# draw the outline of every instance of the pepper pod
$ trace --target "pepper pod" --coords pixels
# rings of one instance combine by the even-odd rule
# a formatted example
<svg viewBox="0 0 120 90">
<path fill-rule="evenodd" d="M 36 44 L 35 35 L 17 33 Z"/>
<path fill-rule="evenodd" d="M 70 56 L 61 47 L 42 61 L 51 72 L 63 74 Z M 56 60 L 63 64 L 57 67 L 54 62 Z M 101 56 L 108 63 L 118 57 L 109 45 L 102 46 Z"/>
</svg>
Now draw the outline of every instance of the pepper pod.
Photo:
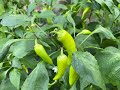
<svg viewBox="0 0 120 90">
<path fill-rule="evenodd" d="M 60 79 L 63 75 L 67 67 L 67 62 L 68 58 L 63 52 L 63 48 L 61 48 L 61 53 L 57 58 L 57 65 L 58 69 L 57 73 L 53 79 L 53 80 L 57 80 Z"/>
<path fill-rule="evenodd" d="M 82 15 L 81 18 L 83 20 L 88 12 L 90 11 L 90 7 L 86 7 L 85 10 L 84 10 Z"/>
<path fill-rule="evenodd" d="M 72 36 L 65 30 L 61 30 L 57 31 L 54 31 L 52 32 L 57 34 L 57 40 L 61 42 L 66 50 L 67 50 L 68 56 L 69 57 L 66 56 L 68 60 L 66 60 L 67 62 L 67 66 L 71 64 L 72 60 L 72 53 L 76 52 L 77 51 L 76 44 Z M 69 82 L 70 86 L 74 84 L 73 83 L 77 80 L 78 76 L 78 75 L 75 70 L 74 70 L 72 66 L 70 66 L 69 75 Z M 59 67 L 58 69 L 58 74 L 59 72 Z M 55 80 L 57 76 L 53 79 Z M 62 65 L 59 66 L 64 67 Z"/>
<path fill-rule="evenodd" d="M 67 50 L 68 56 L 68 58 L 71 58 L 72 54 L 72 53 L 77 51 L 75 42 L 72 36 L 65 30 L 61 30 L 57 31 L 52 31 L 57 34 L 57 40 L 61 42 L 66 50 Z M 68 65 L 70 65 L 72 59 L 68 59 Z"/>
<path fill-rule="evenodd" d="M 92 33 L 90 30 L 86 29 L 82 30 L 79 34 L 78 32 L 77 36 L 81 34 L 88 35 Z"/>
<path fill-rule="evenodd" d="M 37 55 L 42 58 L 42 60 L 52 65 L 53 65 L 52 59 L 50 57 L 47 53 L 43 46 L 42 45 L 37 43 L 37 39 L 36 38 L 35 43 L 34 49 Z"/>
<path fill-rule="evenodd" d="M 59 30 L 57 33 L 57 40 L 61 42 L 69 54 L 70 53 L 77 51 L 75 42 L 72 36 L 65 30 Z"/>
<path fill-rule="evenodd" d="M 71 87 L 75 82 L 75 80 L 76 82 L 78 78 L 78 74 L 77 73 L 72 66 L 70 66 L 69 75 L 69 83 Z"/>
</svg>

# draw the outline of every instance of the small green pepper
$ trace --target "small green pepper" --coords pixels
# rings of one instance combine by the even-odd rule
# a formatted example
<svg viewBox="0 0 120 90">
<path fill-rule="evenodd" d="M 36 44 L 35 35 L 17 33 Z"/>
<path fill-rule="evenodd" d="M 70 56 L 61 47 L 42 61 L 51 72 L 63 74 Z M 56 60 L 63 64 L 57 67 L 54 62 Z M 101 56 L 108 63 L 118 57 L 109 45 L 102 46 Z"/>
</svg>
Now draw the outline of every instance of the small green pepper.
<svg viewBox="0 0 120 90">
<path fill-rule="evenodd" d="M 90 9 L 90 7 L 86 7 L 85 10 L 84 10 L 82 15 L 81 18 L 83 20 Z"/>
<path fill-rule="evenodd" d="M 90 30 L 86 29 L 82 30 L 79 34 L 78 32 L 77 36 L 81 34 L 88 35 L 92 33 Z"/>
<path fill-rule="evenodd" d="M 71 87 L 73 85 L 76 80 L 77 82 L 78 76 L 78 75 L 75 70 L 74 70 L 72 66 L 70 66 L 69 75 L 69 83 Z"/>
<path fill-rule="evenodd" d="M 77 51 L 76 44 L 72 36 L 65 30 L 58 30 L 60 31 L 55 31 L 55 32 L 57 35 L 57 40 L 61 42 L 67 51 L 68 55 L 68 57 L 67 64 L 70 65 L 72 60 L 72 53 Z M 69 77 L 69 84 L 72 85 L 73 85 L 73 83 L 77 80 L 78 76 L 78 75 L 75 70 L 74 70 L 72 66 L 70 66 Z"/>
<path fill-rule="evenodd" d="M 67 51 L 68 55 L 68 57 L 72 58 L 71 57 L 73 52 L 76 52 L 77 51 L 76 46 L 76 44 L 72 36 L 65 30 L 60 30 L 56 32 L 57 34 L 57 40 L 61 42 Z M 68 61 L 68 65 L 70 65 L 71 61 L 72 60 L 70 59 L 69 58 L 70 61 Z"/>
<path fill-rule="evenodd" d="M 42 45 L 37 43 L 37 40 L 35 40 L 35 44 L 34 49 L 37 55 L 42 58 L 42 60 L 52 65 L 53 64 L 52 60 L 49 55 L 48 55 L 46 51 Z"/>
<path fill-rule="evenodd" d="M 57 58 L 57 63 L 58 71 L 56 75 L 53 79 L 53 80 L 57 80 L 61 78 L 63 75 L 67 67 L 67 62 L 68 58 L 63 52 L 63 48 L 61 49 L 61 53 Z"/>
</svg>

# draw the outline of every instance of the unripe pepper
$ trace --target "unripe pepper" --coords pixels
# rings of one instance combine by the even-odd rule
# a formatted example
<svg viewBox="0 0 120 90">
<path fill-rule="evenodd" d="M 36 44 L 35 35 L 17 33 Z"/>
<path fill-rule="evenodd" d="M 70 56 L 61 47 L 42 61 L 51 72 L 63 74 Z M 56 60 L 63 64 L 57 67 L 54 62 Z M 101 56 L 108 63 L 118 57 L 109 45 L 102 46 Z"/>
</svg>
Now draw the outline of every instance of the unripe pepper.
<svg viewBox="0 0 120 90">
<path fill-rule="evenodd" d="M 34 49 L 37 55 L 42 58 L 42 60 L 52 65 L 53 64 L 52 60 L 49 55 L 48 55 L 46 51 L 42 45 L 37 43 L 37 40 L 35 40 L 35 44 Z"/>
<path fill-rule="evenodd" d="M 68 53 L 68 57 L 71 57 L 73 52 L 76 52 L 77 51 L 75 42 L 72 36 L 65 30 L 60 30 L 56 32 L 57 34 L 57 40 L 61 42 L 67 51 Z M 68 61 L 68 64 L 72 63 L 71 62 L 71 59 L 69 59 L 70 61 Z"/>
<path fill-rule="evenodd" d="M 58 30 L 60 31 L 55 31 L 56 34 L 57 32 L 57 40 L 61 42 L 67 51 L 68 55 L 68 59 L 67 64 L 70 65 L 72 60 L 72 53 L 77 51 L 76 44 L 72 36 L 65 30 Z M 69 84 L 72 85 L 77 79 L 78 75 L 74 69 L 73 70 L 72 66 L 70 66 L 69 77 Z"/>
<path fill-rule="evenodd" d="M 82 30 L 79 34 L 78 32 L 77 36 L 81 34 L 88 35 L 92 33 L 90 30 L 86 29 Z"/>
<path fill-rule="evenodd" d="M 63 75 L 67 67 L 67 63 L 68 57 L 63 53 L 63 49 L 61 49 L 61 56 L 60 54 L 57 58 L 57 63 L 58 71 L 56 75 L 53 79 L 53 80 L 57 80 L 61 78 Z"/>
<path fill-rule="evenodd" d="M 118 4 L 118 8 L 120 11 L 120 4 Z"/>
<path fill-rule="evenodd" d="M 23 63 L 22 67 L 24 71 L 28 74 L 29 72 L 28 73 L 28 69 Z"/>
<path fill-rule="evenodd" d="M 69 77 L 69 83 L 71 87 L 78 78 L 78 75 L 75 70 L 74 70 L 72 66 L 70 66 Z"/>
<path fill-rule="evenodd" d="M 68 53 L 70 52 L 74 52 L 77 51 L 75 42 L 72 36 L 65 30 L 59 30 L 57 33 L 58 37 L 57 35 L 57 40 L 61 42 L 64 46 Z"/>
<path fill-rule="evenodd" d="M 84 19 L 86 15 L 90 9 L 90 7 L 86 7 L 88 8 L 84 8 L 86 9 L 84 10 L 82 15 L 81 18 L 82 19 Z"/>
<path fill-rule="evenodd" d="M 88 35 L 92 33 L 90 30 L 86 29 L 82 30 L 81 34 L 85 34 Z"/>
</svg>

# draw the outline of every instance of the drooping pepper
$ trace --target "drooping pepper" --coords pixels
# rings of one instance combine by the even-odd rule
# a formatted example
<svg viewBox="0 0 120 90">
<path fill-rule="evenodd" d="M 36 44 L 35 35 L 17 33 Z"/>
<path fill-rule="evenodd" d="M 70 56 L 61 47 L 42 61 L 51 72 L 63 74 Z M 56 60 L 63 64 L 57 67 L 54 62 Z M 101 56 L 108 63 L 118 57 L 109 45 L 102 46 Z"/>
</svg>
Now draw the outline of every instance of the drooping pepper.
<svg viewBox="0 0 120 90">
<path fill-rule="evenodd" d="M 120 10 L 120 2 L 118 5 L 118 9 Z"/>
<path fill-rule="evenodd" d="M 92 33 L 91 31 L 87 29 L 83 29 L 80 33 L 77 34 L 77 36 L 81 34 L 88 35 Z"/>
<path fill-rule="evenodd" d="M 68 55 L 68 57 L 72 58 L 70 57 L 72 57 L 72 53 L 77 51 L 75 42 L 72 36 L 65 30 L 60 30 L 56 32 L 57 34 L 57 40 L 61 42 L 67 51 Z M 68 65 L 70 65 L 72 59 L 69 59 L 68 61 Z"/>
<path fill-rule="evenodd" d="M 69 66 L 71 64 L 72 58 L 72 53 L 77 51 L 76 45 L 74 40 L 72 36 L 65 30 L 60 30 L 56 32 L 57 34 L 57 40 L 61 42 L 67 51 L 68 55 L 68 62 L 67 62 Z M 69 75 L 69 84 L 72 85 L 73 85 L 73 83 L 77 80 L 78 76 L 78 75 L 74 69 L 73 70 L 72 66 L 70 66 Z"/>
<path fill-rule="evenodd" d="M 49 55 L 48 55 L 46 51 L 42 45 L 37 43 L 37 39 L 36 38 L 35 43 L 34 49 L 37 55 L 42 58 L 42 60 L 52 65 L 53 64 L 52 60 Z"/>
<path fill-rule="evenodd" d="M 81 18 L 83 20 L 90 9 L 90 7 L 86 7 L 85 10 L 84 10 L 82 15 Z"/>
<path fill-rule="evenodd" d="M 64 46 L 68 53 L 74 52 L 77 51 L 75 42 L 72 36 L 65 30 L 59 30 L 57 33 L 58 37 L 57 35 L 57 40 L 61 42 Z"/>
<path fill-rule="evenodd" d="M 61 78 L 63 75 L 67 67 L 67 62 L 68 58 L 63 52 L 63 48 L 61 48 L 61 53 L 57 58 L 57 63 L 58 71 L 56 75 L 53 79 L 53 80 L 57 80 Z"/>
<path fill-rule="evenodd" d="M 74 70 L 72 66 L 70 66 L 69 75 L 69 83 L 71 87 L 78 78 L 78 75 L 75 70 Z"/>
</svg>

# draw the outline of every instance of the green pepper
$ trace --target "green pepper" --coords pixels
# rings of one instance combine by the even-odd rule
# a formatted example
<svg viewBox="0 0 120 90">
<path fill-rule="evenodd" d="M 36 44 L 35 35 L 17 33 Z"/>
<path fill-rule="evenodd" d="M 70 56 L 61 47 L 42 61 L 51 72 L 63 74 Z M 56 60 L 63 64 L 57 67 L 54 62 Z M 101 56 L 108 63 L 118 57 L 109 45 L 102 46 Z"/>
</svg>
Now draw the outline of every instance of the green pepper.
<svg viewBox="0 0 120 90">
<path fill-rule="evenodd" d="M 73 52 L 76 52 L 77 51 L 75 42 L 72 36 L 65 30 L 60 30 L 56 32 L 57 34 L 57 40 L 61 42 L 67 51 L 68 55 L 68 57 L 71 58 Z M 70 60 L 69 58 L 68 65 L 70 65 L 71 61 L 71 59 Z"/>
<path fill-rule="evenodd" d="M 63 75 L 67 67 L 67 62 L 68 58 L 63 52 L 63 48 L 61 49 L 61 53 L 57 58 L 57 63 L 58 71 L 56 75 L 53 79 L 53 80 L 57 80 L 61 78 Z"/>
<path fill-rule="evenodd" d="M 118 4 L 118 8 L 120 11 L 120 4 Z"/>
<path fill-rule="evenodd" d="M 53 64 L 52 60 L 49 55 L 48 55 L 46 51 L 42 45 L 37 43 L 37 39 L 36 38 L 35 43 L 34 49 L 37 55 L 42 58 L 42 60 L 52 65 Z"/>
<path fill-rule="evenodd" d="M 58 30 L 60 31 L 55 31 L 56 34 L 57 32 L 57 40 L 61 42 L 67 51 L 68 55 L 68 59 L 67 64 L 70 65 L 72 60 L 72 53 L 77 51 L 76 44 L 72 36 L 65 30 Z M 77 79 L 78 75 L 74 69 L 70 66 L 69 77 L 69 84 L 72 85 Z"/>
<path fill-rule="evenodd" d="M 82 30 L 79 34 L 78 32 L 77 36 L 81 34 L 88 35 L 92 33 L 90 30 L 86 29 Z"/>
<path fill-rule="evenodd" d="M 70 66 L 69 77 L 69 82 L 70 86 L 74 84 L 75 80 L 76 82 L 78 78 L 78 75 L 75 70 L 74 70 L 72 66 Z"/>
<path fill-rule="evenodd" d="M 67 51 L 69 53 L 77 51 L 75 42 L 72 36 L 65 30 L 59 30 L 57 33 L 58 37 L 57 35 L 57 40 L 61 42 L 62 42 L 63 45 Z"/>
<path fill-rule="evenodd" d="M 81 18 L 83 20 L 90 9 L 90 7 L 86 7 L 85 10 L 84 10 L 82 15 Z"/>
</svg>

